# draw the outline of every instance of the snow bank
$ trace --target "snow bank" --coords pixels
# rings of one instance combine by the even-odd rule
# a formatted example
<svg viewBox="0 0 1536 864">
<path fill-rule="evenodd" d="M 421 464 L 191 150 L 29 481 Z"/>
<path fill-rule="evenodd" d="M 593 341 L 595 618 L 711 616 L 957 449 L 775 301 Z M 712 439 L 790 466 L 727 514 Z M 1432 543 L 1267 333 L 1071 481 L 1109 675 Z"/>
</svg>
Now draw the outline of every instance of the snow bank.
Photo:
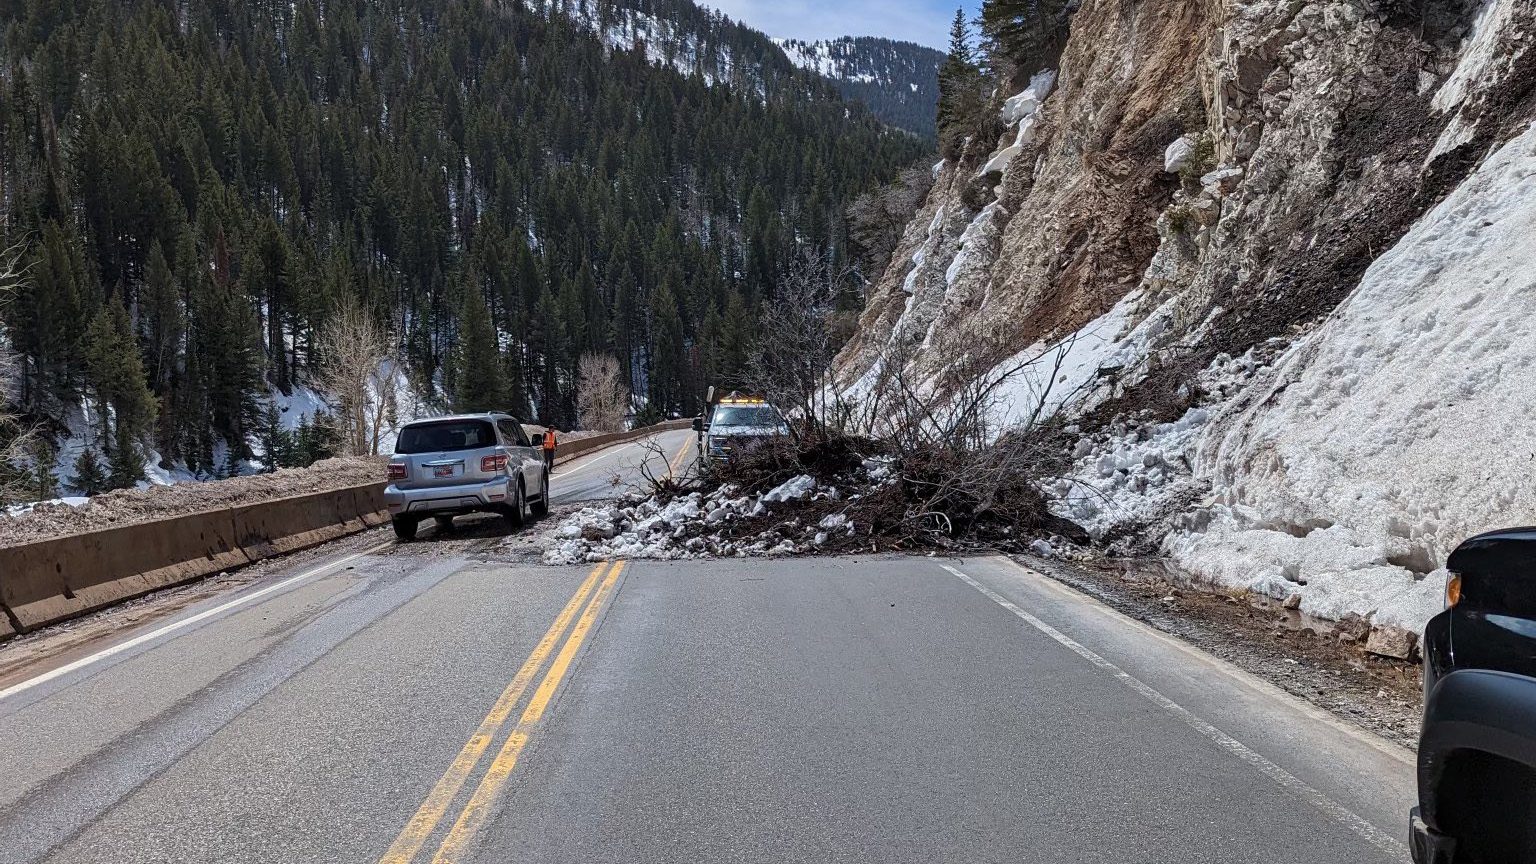
<svg viewBox="0 0 1536 864">
<path fill-rule="evenodd" d="M 1147 425 L 1121 423 L 1104 432 L 1078 439 L 1072 469 L 1044 490 L 1053 512 L 1078 524 L 1099 541 L 1120 535 L 1135 536 L 1176 516 L 1205 493 L 1205 487 L 1195 475 L 1196 452 L 1202 438 L 1234 404 L 1234 397 L 1266 369 L 1267 359 L 1277 352 L 1279 345 L 1267 345 L 1236 358 L 1222 355 L 1198 376 L 1195 389 L 1204 398 L 1176 421 Z"/>
<path fill-rule="evenodd" d="M 1165 550 L 1186 569 L 1219 582 L 1271 593 L 1296 590 L 1304 608 L 1331 617 L 1350 611 L 1416 630 L 1439 609 L 1445 556 L 1463 539 L 1482 530 L 1536 521 L 1536 481 L 1529 470 L 1536 431 L 1536 333 L 1526 322 L 1536 296 L 1529 262 L 1536 256 L 1536 126 L 1501 148 L 1374 264 L 1330 320 L 1294 345 L 1279 362 L 1273 383 L 1240 417 L 1207 435 L 1198 448 L 1196 471 L 1217 490 L 1211 507 L 1165 541 Z"/>
</svg>

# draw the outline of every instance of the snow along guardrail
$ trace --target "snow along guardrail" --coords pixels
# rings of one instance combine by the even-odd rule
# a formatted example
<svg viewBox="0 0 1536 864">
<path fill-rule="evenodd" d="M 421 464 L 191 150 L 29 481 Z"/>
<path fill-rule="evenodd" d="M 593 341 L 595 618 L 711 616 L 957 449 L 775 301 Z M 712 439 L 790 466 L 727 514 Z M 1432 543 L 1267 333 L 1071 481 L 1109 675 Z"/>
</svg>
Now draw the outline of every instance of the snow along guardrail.
<svg viewBox="0 0 1536 864">
<path fill-rule="evenodd" d="M 188 582 L 232 568 L 323 543 L 388 522 L 383 496 L 384 482 L 375 482 L 41 540 L 0 548 L 0 640 L 171 586 Z M 624 433 L 610 433 L 572 441 L 557 448 L 558 462 L 612 445 L 640 439 L 657 432 L 685 428 L 689 421 L 674 421 Z"/>
</svg>

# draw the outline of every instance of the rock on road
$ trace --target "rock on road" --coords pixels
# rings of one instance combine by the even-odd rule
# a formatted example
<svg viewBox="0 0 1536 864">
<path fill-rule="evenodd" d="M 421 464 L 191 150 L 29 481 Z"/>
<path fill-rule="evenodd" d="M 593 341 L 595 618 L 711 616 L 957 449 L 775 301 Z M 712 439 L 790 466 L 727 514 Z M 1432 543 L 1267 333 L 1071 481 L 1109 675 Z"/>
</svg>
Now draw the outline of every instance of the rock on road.
<svg viewBox="0 0 1536 864">
<path fill-rule="evenodd" d="M 116 638 L 119 651 L 0 694 L 0 861 L 9 862 L 807 862 L 1399 862 L 1413 779 L 1412 756 L 1000 556 L 953 561 L 919 556 L 612 563 L 590 568 L 543 567 L 482 556 L 431 555 L 431 540 L 271 574 L 242 592 L 279 588 L 248 602 L 223 595 Z M 557 503 L 598 495 L 609 463 L 634 472 L 644 449 L 566 465 L 556 476 Z M 691 433 L 671 433 L 666 458 L 683 453 Z M 200 613 L 196 623 L 131 643 Z"/>
</svg>

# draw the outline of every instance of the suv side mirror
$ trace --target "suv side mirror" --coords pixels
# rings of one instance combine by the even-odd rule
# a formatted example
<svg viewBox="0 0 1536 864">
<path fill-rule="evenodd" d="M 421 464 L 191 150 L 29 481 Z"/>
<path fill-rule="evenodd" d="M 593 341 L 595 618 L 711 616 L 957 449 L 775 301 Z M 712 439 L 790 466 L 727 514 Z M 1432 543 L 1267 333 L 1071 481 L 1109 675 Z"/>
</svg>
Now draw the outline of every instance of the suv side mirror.
<svg viewBox="0 0 1536 864">
<path fill-rule="evenodd" d="M 544 443 L 545 433 L 537 433 L 531 436 L 531 446 L 535 448 L 542 448 Z"/>
<path fill-rule="evenodd" d="M 702 417 L 694 417 L 692 423 L 692 429 L 696 432 L 704 432 L 706 427 Z"/>
</svg>

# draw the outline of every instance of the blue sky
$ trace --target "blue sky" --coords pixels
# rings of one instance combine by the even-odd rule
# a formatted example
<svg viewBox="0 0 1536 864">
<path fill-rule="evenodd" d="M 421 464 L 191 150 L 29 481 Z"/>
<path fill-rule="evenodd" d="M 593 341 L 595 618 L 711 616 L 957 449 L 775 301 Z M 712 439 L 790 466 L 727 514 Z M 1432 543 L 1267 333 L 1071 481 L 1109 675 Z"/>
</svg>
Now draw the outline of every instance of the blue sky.
<svg viewBox="0 0 1536 864">
<path fill-rule="evenodd" d="M 942 49 L 947 46 L 949 25 L 960 0 L 701 0 L 702 4 L 719 9 L 732 17 L 772 36 L 816 39 L 848 35 L 866 35 L 908 40 Z M 962 0 L 969 18 L 975 17 L 980 0 Z"/>
</svg>

